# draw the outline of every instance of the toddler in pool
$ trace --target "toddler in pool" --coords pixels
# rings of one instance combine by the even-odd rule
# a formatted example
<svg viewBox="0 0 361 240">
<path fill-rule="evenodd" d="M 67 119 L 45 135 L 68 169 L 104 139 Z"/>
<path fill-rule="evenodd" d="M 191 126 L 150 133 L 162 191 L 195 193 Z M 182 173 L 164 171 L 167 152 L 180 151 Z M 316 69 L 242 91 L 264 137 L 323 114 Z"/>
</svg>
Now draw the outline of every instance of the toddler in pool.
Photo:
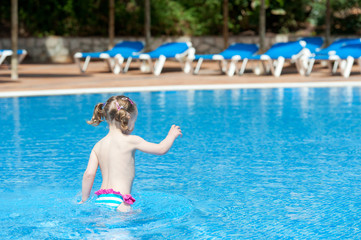
<svg viewBox="0 0 361 240">
<path fill-rule="evenodd" d="M 165 139 L 158 144 L 149 142 L 138 136 L 131 135 L 137 118 L 138 113 L 136 105 L 131 99 L 125 96 L 112 96 L 104 103 L 99 103 L 95 106 L 92 119 L 86 123 L 97 127 L 104 120 L 108 123 L 109 131 L 107 135 L 95 144 L 90 154 L 89 161 L 82 180 L 82 199 L 80 203 L 84 203 L 89 197 L 91 191 L 98 166 L 100 167 L 102 178 L 101 189 L 95 192 L 98 197 L 95 203 L 111 206 L 122 212 L 129 211 L 135 200 L 131 195 L 132 186 L 135 175 L 135 168 L 134 159 L 135 151 L 139 150 L 143 152 L 158 155 L 162 155 L 168 152 L 176 138 L 182 134 L 180 127 L 173 125 L 170 129 Z"/>
</svg>

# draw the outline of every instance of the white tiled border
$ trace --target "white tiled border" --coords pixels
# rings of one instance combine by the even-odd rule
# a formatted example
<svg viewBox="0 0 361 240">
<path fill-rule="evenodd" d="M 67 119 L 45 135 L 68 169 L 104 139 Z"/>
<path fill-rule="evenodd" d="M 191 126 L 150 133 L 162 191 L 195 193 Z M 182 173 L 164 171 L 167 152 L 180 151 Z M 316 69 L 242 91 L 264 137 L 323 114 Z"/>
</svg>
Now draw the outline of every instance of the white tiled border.
<svg viewBox="0 0 361 240">
<path fill-rule="evenodd" d="M 52 90 L 22 91 L 0 92 L 0 98 L 13 97 L 43 96 L 56 95 L 69 95 L 82 94 L 105 93 L 115 93 L 132 92 L 155 91 L 200 90 L 232 89 L 250 89 L 273 88 L 299 88 L 310 87 L 314 88 L 318 87 L 322 88 L 333 87 L 361 87 L 361 82 L 355 81 L 339 81 L 335 82 L 311 82 L 289 83 L 279 83 L 235 84 L 223 84 L 201 85 L 180 85 L 158 86 L 127 87 L 111 88 L 95 88 L 73 89 Z"/>
</svg>

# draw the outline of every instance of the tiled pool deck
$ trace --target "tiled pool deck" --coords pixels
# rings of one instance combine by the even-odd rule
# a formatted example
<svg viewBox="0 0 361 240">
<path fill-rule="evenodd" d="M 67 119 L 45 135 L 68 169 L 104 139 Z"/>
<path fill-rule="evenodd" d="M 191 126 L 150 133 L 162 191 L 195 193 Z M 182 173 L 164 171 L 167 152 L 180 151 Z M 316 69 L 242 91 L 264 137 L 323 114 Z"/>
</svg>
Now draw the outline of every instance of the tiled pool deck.
<svg viewBox="0 0 361 240">
<path fill-rule="evenodd" d="M 286 65 L 281 76 L 277 78 L 270 75 L 264 75 L 258 76 L 249 71 L 242 76 L 236 76 L 230 77 L 220 74 L 217 63 L 213 62 L 204 63 L 200 72 L 198 75 L 186 74 L 181 71 L 179 63 L 175 62 L 167 62 L 160 77 L 152 74 L 139 72 L 139 62 L 133 63 L 129 71 L 125 74 L 116 75 L 108 71 L 105 62 L 90 62 L 87 73 L 80 73 L 77 64 L 21 64 L 19 67 L 19 81 L 12 81 L 10 77 L 11 72 L 8 66 L 0 66 L 0 96 L 5 97 L 10 96 L 60 94 L 90 92 L 101 92 L 136 91 L 144 89 L 153 90 L 176 89 L 244 88 L 285 87 L 305 87 L 309 86 L 314 87 L 341 86 L 361 86 L 361 76 L 358 64 L 354 66 L 351 76 L 347 79 L 342 77 L 339 73 L 331 75 L 328 69 L 320 65 L 316 65 L 310 77 L 300 76 L 292 65 Z"/>
</svg>

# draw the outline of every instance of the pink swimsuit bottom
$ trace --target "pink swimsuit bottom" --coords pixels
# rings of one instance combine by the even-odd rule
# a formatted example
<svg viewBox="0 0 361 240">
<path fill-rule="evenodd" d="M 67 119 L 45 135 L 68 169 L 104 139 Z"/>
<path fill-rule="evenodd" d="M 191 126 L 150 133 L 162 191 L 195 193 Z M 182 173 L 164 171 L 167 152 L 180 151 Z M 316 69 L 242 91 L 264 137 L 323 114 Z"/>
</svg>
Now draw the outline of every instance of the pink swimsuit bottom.
<svg viewBox="0 0 361 240">
<path fill-rule="evenodd" d="M 95 192 L 95 193 L 98 197 L 96 201 L 96 204 L 100 204 L 109 206 L 115 208 L 116 208 L 123 202 L 128 203 L 126 204 L 132 205 L 136 200 L 130 195 L 132 194 L 124 194 L 124 195 L 119 192 L 117 192 L 112 189 L 101 189 Z"/>
</svg>

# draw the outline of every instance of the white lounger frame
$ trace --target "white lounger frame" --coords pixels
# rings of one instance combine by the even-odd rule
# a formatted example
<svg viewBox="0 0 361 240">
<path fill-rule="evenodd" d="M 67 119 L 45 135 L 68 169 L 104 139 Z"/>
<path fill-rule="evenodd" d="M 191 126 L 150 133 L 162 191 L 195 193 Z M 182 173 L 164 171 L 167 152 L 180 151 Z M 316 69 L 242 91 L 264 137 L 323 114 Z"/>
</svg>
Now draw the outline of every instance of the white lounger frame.
<svg viewBox="0 0 361 240">
<path fill-rule="evenodd" d="M 113 59 L 106 53 L 101 53 L 99 57 L 99 59 L 103 59 L 107 64 L 109 71 L 113 72 L 114 74 L 118 74 L 121 72 L 125 72 L 128 70 L 130 63 L 132 61 L 132 57 L 128 58 L 127 64 L 123 70 L 122 65 L 124 62 L 125 58 L 120 54 L 115 55 Z M 89 56 L 85 57 L 85 60 L 83 66 L 81 66 L 80 58 L 84 58 L 81 52 L 74 53 L 74 57 L 75 61 L 79 67 L 80 71 L 83 73 L 87 70 L 91 57 Z M 140 41 L 143 43 L 143 47 L 144 45 L 144 41 Z M 143 51 L 141 51 L 137 53 L 141 53 Z"/>
<path fill-rule="evenodd" d="M 240 69 L 238 71 L 238 67 L 235 68 L 236 72 L 237 70 L 238 75 L 243 75 L 245 70 L 246 70 L 246 66 L 249 60 L 254 61 L 261 61 L 263 72 L 267 73 L 267 74 L 271 72 L 275 77 L 279 77 L 281 75 L 283 68 L 284 64 L 286 60 L 284 57 L 280 56 L 276 59 L 271 59 L 268 55 L 264 54 L 262 54 L 259 60 L 255 59 L 250 59 L 244 58 Z M 305 52 L 310 50 L 305 48 L 306 44 L 306 42 L 304 41 L 300 41 L 300 43 L 303 48 L 300 52 L 296 54 L 291 57 L 290 62 L 293 63 L 297 62 L 297 58 L 298 59 L 303 56 Z M 257 75 L 261 75 L 261 71 L 258 67 L 254 67 L 256 68 L 253 68 L 253 72 Z"/>
<path fill-rule="evenodd" d="M 239 69 L 238 62 L 242 60 L 242 58 L 240 55 L 236 55 L 232 56 L 231 60 L 227 61 L 223 56 L 219 54 L 215 54 L 211 59 L 219 62 L 219 67 L 222 73 L 226 73 L 229 76 L 233 76 L 237 71 L 237 73 L 242 72 L 242 75 L 245 70 L 245 69 L 248 59 L 243 59 L 243 63 Z M 193 54 L 194 55 L 189 55 L 188 59 L 188 63 L 192 70 L 193 74 L 198 74 L 200 70 L 202 64 L 204 60 L 201 56 L 198 60 L 195 68 L 192 67 L 192 63 L 195 59 L 195 55 Z"/>
<path fill-rule="evenodd" d="M 121 71 L 119 69 L 115 67 L 115 60 L 111 58 L 110 58 L 109 54 L 105 53 L 101 53 L 99 57 L 99 59 L 102 59 L 106 62 L 109 69 L 109 71 L 113 72 L 113 73 L 117 74 Z M 91 58 L 90 56 L 85 57 L 85 59 L 83 66 L 81 64 L 81 58 L 83 58 L 81 52 L 78 52 L 74 54 L 75 63 L 76 62 L 79 68 L 82 73 L 86 72 L 87 69 Z"/>
<path fill-rule="evenodd" d="M 164 55 L 160 55 L 160 57 L 155 61 L 154 66 L 149 54 L 145 53 L 139 55 L 139 58 L 142 62 L 140 69 L 143 72 L 153 72 L 153 74 L 157 76 L 160 75 L 166 60 L 166 58 Z M 190 65 L 188 60 L 187 59 L 195 53 L 195 49 L 192 46 L 191 42 L 187 42 L 187 44 L 189 48 L 184 52 L 180 54 L 175 54 L 175 59 L 181 63 L 181 67 L 182 69 L 185 73 L 189 73 L 191 70 L 191 65 Z M 128 61 L 126 67 L 128 66 Z"/>
<path fill-rule="evenodd" d="M 3 50 L 5 51 L 1 52 L 0 59 L 0 64 L 1 66 L 3 62 L 4 62 L 6 58 L 13 55 L 13 51 L 11 50 Z M 27 51 L 25 50 L 23 50 L 23 53 L 19 55 L 18 56 L 18 60 L 20 64 L 26 56 L 27 55 Z"/>
<path fill-rule="evenodd" d="M 335 55 L 335 51 L 331 51 L 329 54 L 329 59 L 327 60 L 318 60 L 321 61 L 327 61 L 328 68 L 330 69 L 332 74 L 336 73 L 338 68 L 340 68 L 341 75 L 346 78 L 350 76 L 353 64 L 354 64 L 355 60 L 353 57 L 349 56 L 345 59 L 340 59 L 339 56 Z M 311 74 L 314 64 L 317 59 L 312 58 L 312 54 L 306 53 L 305 55 L 301 57 L 296 61 L 296 65 L 298 70 L 301 75 L 308 76 Z M 361 71 L 361 57 L 357 59 L 359 67 L 360 67 L 360 73 Z"/>
</svg>

